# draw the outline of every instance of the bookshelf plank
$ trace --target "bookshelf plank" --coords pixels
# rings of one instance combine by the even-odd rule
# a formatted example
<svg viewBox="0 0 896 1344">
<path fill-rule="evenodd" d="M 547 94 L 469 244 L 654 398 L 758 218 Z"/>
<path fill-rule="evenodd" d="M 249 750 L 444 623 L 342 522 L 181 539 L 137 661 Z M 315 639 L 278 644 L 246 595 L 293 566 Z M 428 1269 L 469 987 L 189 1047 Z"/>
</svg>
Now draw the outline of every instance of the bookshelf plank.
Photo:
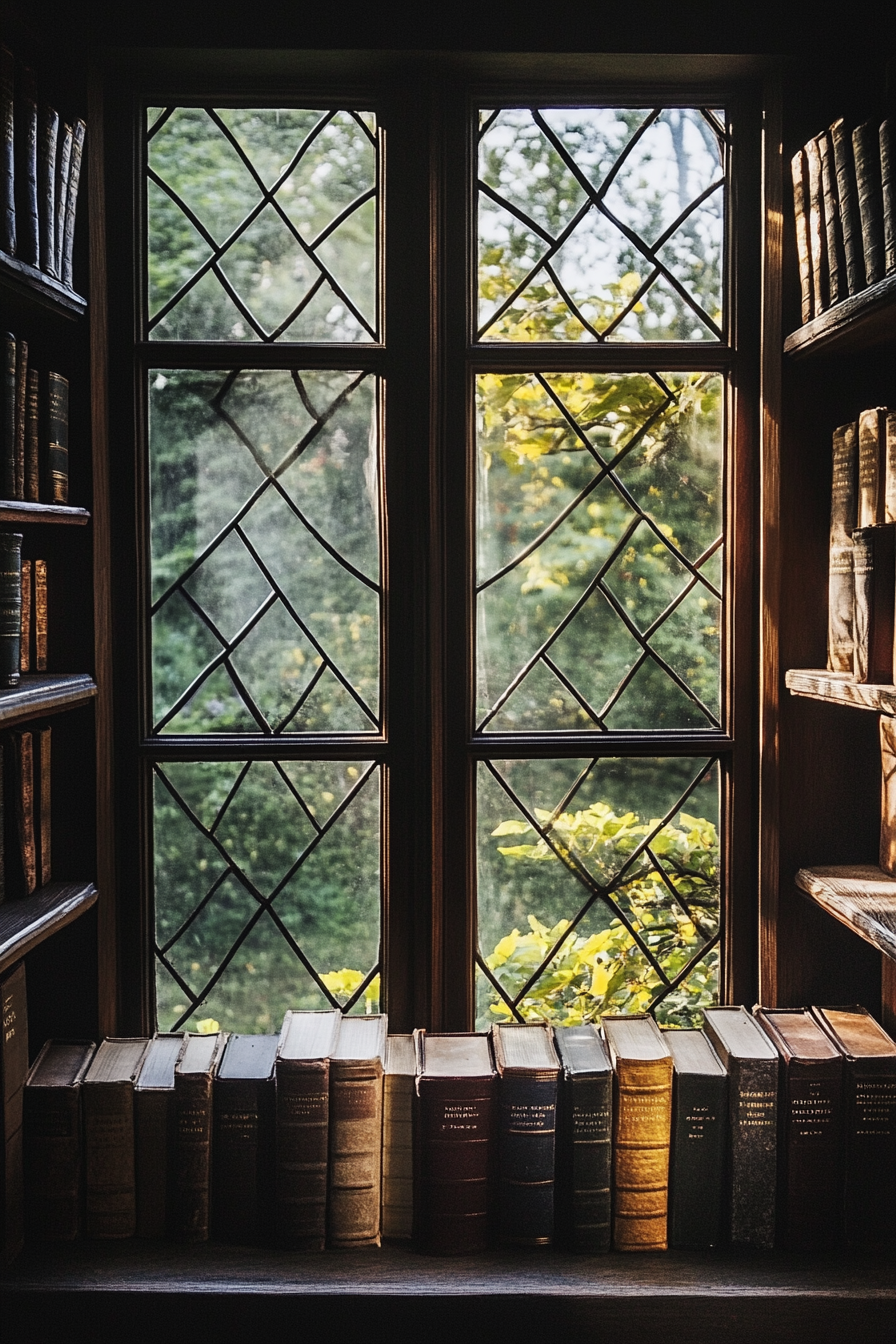
<svg viewBox="0 0 896 1344">
<path fill-rule="evenodd" d="M 98 892 L 93 882 L 72 883 L 53 882 L 40 889 L 31 896 L 4 903 L 0 908 L 0 972 L 59 930 L 75 920 L 95 903 Z"/>
<path fill-rule="evenodd" d="M 12 689 L 0 691 L 0 726 L 6 728 L 35 717 L 56 713 L 82 704 L 95 697 L 97 690 L 95 682 L 88 674 L 42 674 L 23 674 L 19 685 Z"/>
<path fill-rule="evenodd" d="M 865 940 L 875 946 L 887 957 L 896 961 L 896 878 L 886 873 L 877 866 L 869 865 L 823 866 L 800 869 L 795 877 L 796 885 L 818 905 Z"/>
<path fill-rule="evenodd" d="M 785 684 L 792 694 L 896 716 L 896 685 L 859 684 L 852 681 L 847 673 L 835 673 L 820 669 L 791 669 L 785 673 Z"/>
<path fill-rule="evenodd" d="M 0 500 L 0 524 L 4 525 L 12 523 L 46 523 L 60 525 L 86 525 L 90 519 L 90 511 L 79 507 L 63 505 L 53 505 L 28 501 Z"/>
<path fill-rule="evenodd" d="M 843 353 L 865 349 L 892 339 L 896 333 L 896 274 L 892 274 L 857 294 L 848 297 L 788 335 L 784 343 L 784 352 L 797 358 L 820 354 Z"/>
<path fill-rule="evenodd" d="M 67 318 L 74 319 L 84 316 L 88 305 L 84 298 L 55 279 L 27 263 L 0 251 L 0 286 L 20 298 L 24 297 L 47 309 Z"/>
</svg>

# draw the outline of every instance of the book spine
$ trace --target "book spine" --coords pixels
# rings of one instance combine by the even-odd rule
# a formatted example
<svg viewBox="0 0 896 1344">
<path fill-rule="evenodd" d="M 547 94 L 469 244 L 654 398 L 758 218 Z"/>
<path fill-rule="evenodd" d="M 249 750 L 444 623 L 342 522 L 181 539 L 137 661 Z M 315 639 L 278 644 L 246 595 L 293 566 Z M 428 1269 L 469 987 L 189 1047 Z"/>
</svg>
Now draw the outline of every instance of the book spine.
<svg viewBox="0 0 896 1344">
<path fill-rule="evenodd" d="M 5 814 L 6 774 L 8 762 L 2 741 L 0 741 L 0 904 L 6 899 L 8 884 L 6 873 L 6 837 Z"/>
<path fill-rule="evenodd" d="M 174 1088 L 175 1135 L 174 1150 L 172 1216 L 172 1233 L 177 1239 L 188 1242 L 204 1242 L 209 1236 L 212 1113 L 212 1079 L 210 1073 L 176 1073 Z"/>
<path fill-rule="evenodd" d="M 421 1249 L 436 1254 L 474 1254 L 489 1247 L 491 1228 L 492 1179 L 497 1121 L 496 1079 L 451 1079 L 419 1078 L 415 1135 L 415 1233 Z"/>
<path fill-rule="evenodd" d="M 57 278 L 62 279 L 63 250 L 64 246 L 64 230 L 72 146 L 73 140 L 73 127 L 63 123 L 57 143 L 56 178 L 56 205 L 54 227 L 54 246 Z"/>
<path fill-rule="evenodd" d="M 836 671 L 852 671 L 853 657 L 854 587 L 853 574 L 852 533 L 857 524 L 858 446 L 856 423 L 851 423 L 835 429 L 833 437 L 833 471 L 831 508 L 829 576 L 828 667 Z"/>
<path fill-rule="evenodd" d="M 73 281 L 73 252 L 76 210 L 84 142 L 86 134 L 86 125 L 83 120 L 78 120 L 74 126 L 65 214 L 61 275 L 62 282 L 71 289 Z"/>
<path fill-rule="evenodd" d="M 842 1063 L 839 1057 L 833 1060 L 805 1062 L 791 1059 L 785 1070 L 783 1211 L 786 1242 L 794 1250 L 804 1250 L 833 1246 L 838 1239 L 841 1223 Z"/>
<path fill-rule="evenodd" d="M 873 548 L 869 535 L 870 529 L 859 529 L 854 536 L 852 557 L 854 589 L 853 660 L 853 676 L 855 681 L 863 684 L 870 681 L 869 675 L 872 632 L 871 627 L 873 595 Z"/>
<path fill-rule="evenodd" d="M 872 408 L 861 412 L 858 421 L 858 486 L 857 527 L 871 527 L 884 521 L 884 482 L 885 474 L 882 414 L 879 408 Z"/>
<path fill-rule="evenodd" d="M 21 575 L 21 614 L 20 671 L 26 673 L 30 671 L 32 590 L 32 562 L 26 560 L 22 562 Z"/>
<path fill-rule="evenodd" d="M 2 1008 L 2 1037 L 0 1041 L 0 1077 L 2 1085 L 3 1125 L 3 1161 L 0 1173 L 2 1222 L 0 1226 L 0 1260 L 8 1264 L 22 1247 L 24 1236 L 23 1104 L 24 1083 L 28 1070 L 28 1046 L 25 966 L 20 963 L 0 979 L 0 1004 Z"/>
<path fill-rule="evenodd" d="M 855 617 L 855 651 L 854 678 L 874 684 L 892 684 L 894 677 L 894 648 L 896 603 L 896 523 L 877 527 L 857 529 L 854 535 L 854 559 L 856 594 Z"/>
<path fill-rule="evenodd" d="M 768 1249 L 774 1245 L 777 1195 L 778 1064 L 776 1060 L 739 1060 L 733 1057 L 729 1063 L 730 1087 L 730 1226 L 732 1243 Z"/>
<path fill-rule="evenodd" d="M 809 241 L 814 313 L 816 317 L 827 308 L 829 300 L 828 292 L 826 230 L 820 156 L 818 143 L 811 139 L 805 146 L 808 174 L 808 209 Z"/>
<path fill-rule="evenodd" d="M 57 373 L 49 372 L 47 386 L 47 453 L 46 470 L 47 476 L 46 499 L 53 504 L 64 504 L 68 502 L 69 484 L 69 380 Z"/>
<path fill-rule="evenodd" d="M 167 1234 L 171 1179 L 169 1161 L 174 1135 L 174 1089 L 135 1089 L 134 1093 L 135 1166 L 136 1192 L 136 1236 L 143 1238 L 162 1238 Z"/>
<path fill-rule="evenodd" d="M 56 277 L 55 225 L 56 203 L 56 161 L 59 121 L 58 112 L 44 104 L 40 110 L 38 174 L 38 204 L 40 227 L 40 256 L 42 269 L 48 274 Z"/>
<path fill-rule="evenodd" d="M 882 194 L 884 263 L 885 274 L 892 274 L 896 269 L 896 164 L 894 164 L 894 125 L 896 118 L 885 119 L 880 128 L 880 147 Z"/>
<path fill-rule="evenodd" d="M 381 1242 L 381 1181 L 383 1102 L 383 1072 L 381 1060 L 367 1062 L 332 1061 L 330 1071 L 330 1130 L 327 1236 L 330 1246 L 379 1246 Z"/>
<path fill-rule="evenodd" d="M 727 1128 L 727 1078 L 723 1075 L 675 1074 L 673 1089 L 673 1126 L 670 1150 L 670 1191 L 669 1238 L 671 1247 L 712 1248 L 722 1240 Z"/>
<path fill-rule="evenodd" d="M 849 294 L 856 294 L 865 287 L 864 262 L 854 165 L 851 139 L 841 118 L 832 125 L 831 132 L 837 181 L 837 192 L 843 242 L 847 286 Z"/>
<path fill-rule="evenodd" d="M 80 1086 L 60 1087 L 29 1087 L 25 1089 L 24 1110 L 24 1145 L 27 1230 L 29 1235 L 38 1239 L 67 1241 L 76 1239 L 81 1229 L 82 1183 L 82 1162 L 80 1096 Z"/>
<path fill-rule="evenodd" d="M 273 1156 L 274 1088 L 273 1079 L 257 1080 L 216 1078 L 214 1087 L 213 1234 L 224 1240 L 236 1242 L 256 1242 L 264 1238 L 269 1228 L 271 1186 L 269 1165 Z"/>
<path fill-rule="evenodd" d="M 40 496 L 39 466 L 39 378 L 38 371 L 31 366 L 27 373 L 25 443 L 25 499 L 34 502 L 39 502 Z"/>
<path fill-rule="evenodd" d="M 558 1235 L 570 1250 L 586 1253 L 602 1253 L 609 1250 L 611 1241 L 612 1105 L 612 1073 L 595 1077 L 566 1076 L 561 1083 L 558 1105 L 558 1160 L 556 1184 L 557 1225 Z"/>
<path fill-rule="evenodd" d="M 500 1238 L 506 1244 L 529 1246 L 552 1244 L 554 1236 L 554 1177 L 558 1080 L 555 1075 L 542 1079 L 504 1074 L 499 1083 L 499 1182 Z"/>
<path fill-rule="evenodd" d="M 0 489 L 3 499 L 11 500 L 15 498 L 16 401 L 17 363 L 16 337 L 8 332 L 3 334 L 2 396 L 0 396 L 0 414 L 2 418 L 0 429 Z"/>
<path fill-rule="evenodd" d="M 411 1075 L 386 1074 L 384 1081 L 382 1177 L 382 1230 L 384 1238 L 409 1239 L 413 1232 L 413 1107 L 414 1081 Z"/>
<path fill-rule="evenodd" d="M 34 560 L 34 615 L 35 637 L 35 670 L 39 672 L 46 671 L 48 664 L 47 646 L 48 636 L 48 598 L 47 563 L 43 560 Z"/>
<path fill-rule="evenodd" d="M 44 726 L 36 734 L 40 752 L 39 767 L 40 794 L 37 826 L 40 858 L 39 877 L 40 885 L 44 886 L 51 881 L 52 871 L 51 783 L 52 779 L 51 745 L 52 739 L 52 730 L 50 726 Z"/>
<path fill-rule="evenodd" d="M 16 252 L 15 165 L 15 61 L 10 50 L 0 45 L 0 249 L 12 257 Z"/>
<path fill-rule="evenodd" d="M 807 202 L 808 188 L 805 151 L 799 150 L 791 160 L 797 252 L 801 297 L 801 319 L 804 324 L 813 317 L 813 299 Z"/>
<path fill-rule="evenodd" d="M 846 295 L 847 289 L 841 261 L 842 245 L 836 189 L 836 175 L 830 133 L 825 132 L 816 138 L 821 162 L 821 177 L 826 235 L 827 276 L 829 301 L 833 305 Z"/>
<path fill-rule="evenodd" d="M 329 1112 L 329 1060 L 299 1061 L 278 1060 L 276 1068 L 276 1188 L 278 1233 L 281 1242 L 296 1249 L 313 1251 L 323 1250 L 325 1245 Z"/>
<path fill-rule="evenodd" d="M 22 534 L 0 532 L 0 687 L 10 688 L 19 684 L 20 676 L 22 591 L 21 586 L 21 558 Z"/>
<path fill-rule="evenodd" d="M 92 1083 L 83 1087 L 86 1207 L 85 1212 L 85 1231 L 88 1236 L 103 1239 L 117 1239 L 133 1236 L 136 1229 L 136 1191 L 134 1145 L 133 1086 L 130 1081 L 118 1083 Z"/>
<path fill-rule="evenodd" d="M 874 284 L 884 276 L 884 264 L 880 150 L 879 129 L 870 120 L 855 129 L 853 133 L 853 145 L 859 209 L 861 224 L 866 285 Z"/>
<path fill-rule="evenodd" d="M 15 415 L 14 481 L 15 491 L 14 499 L 24 500 L 25 472 L 26 404 L 27 394 L 28 350 L 27 342 L 21 339 L 17 341 Z"/>
<path fill-rule="evenodd" d="M 19 170 L 17 213 L 18 253 L 22 260 L 35 267 L 39 267 L 39 231 L 37 197 L 37 151 L 38 143 L 37 110 L 34 75 L 30 69 L 23 69 L 21 73 L 22 88 L 18 109 Z"/>
<path fill-rule="evenodd" d="M 896 1238 L 893 1211 L 896 1206 L 896 1067 L 892 1058 L 846 1060 L 844 1093 L 845 1129 L 844 1234 L 847 1242 L 869 1244 L 892 1243 Z"/>
<path fill-rule="evenodd" d="M 37 889 L 37 862 L 34 819 L 34 765 L 33 736 L 30 730 L 13 732 L 12 738 L 15 750 L 17 783 L 16 812 L 20 855 L 26 894 L 31 894 Z"/>
<path fill-rule="evenodd" d="M 616 1070 L 614 1141 L 614 1204 L 613 1239 L 616 1250 L 667 1250 L 668 1186 L 672 1091 L 672 1063 L 670 1059 L 645 1062 L 619 1059 Z"/>
</svg>

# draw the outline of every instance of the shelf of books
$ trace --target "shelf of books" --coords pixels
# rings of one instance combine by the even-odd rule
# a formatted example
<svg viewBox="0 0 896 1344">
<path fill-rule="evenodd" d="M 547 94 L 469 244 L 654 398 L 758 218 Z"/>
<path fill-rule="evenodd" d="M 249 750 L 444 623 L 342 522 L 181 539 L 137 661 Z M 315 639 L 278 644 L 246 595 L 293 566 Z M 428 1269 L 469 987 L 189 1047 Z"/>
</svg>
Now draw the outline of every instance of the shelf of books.
<svg viewBox="0 0 896 1344">
<path fill-rule="evenodd" d="M 784 353 L 797 357 L 821 354 L 842 354 L 870 348 L 896 336 L 896 272 L 861 291 L 842 300 L 806 323 L 785 338 Z"/>
</svg>

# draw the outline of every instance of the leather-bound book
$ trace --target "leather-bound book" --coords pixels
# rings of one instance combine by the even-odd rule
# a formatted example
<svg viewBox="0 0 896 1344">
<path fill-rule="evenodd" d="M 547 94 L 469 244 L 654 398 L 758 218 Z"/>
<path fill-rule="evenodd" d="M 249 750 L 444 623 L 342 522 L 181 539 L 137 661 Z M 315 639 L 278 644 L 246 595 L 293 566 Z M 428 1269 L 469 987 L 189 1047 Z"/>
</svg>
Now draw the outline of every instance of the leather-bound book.
<svg viewBox="0 0 896 1344">
<path fill-rule="evenodd" d="M 846 296 L 847 291 L 841 229 L 838 210 L 835 163 L 830 133 L 826 131 L 816 137 L 821 163 L 821 180 L 824 205 L 828 292 L 830 305 Z"/>
<path fill-rule="evenodd" d="M 134 1129 L 134 1084 L 150 1041 L 142 1038 L 109 1038 L 101 1042 L 82 1082 L 86 1202 L 84 1227 L 87 1235 L 94 1238 L 117 1239 L 133 1236 L 136 1229 L 136 1195 Z"/>
<path fill-rule="evenodd" d="M 848 294 L 855 294 L 865 287 L 864 258 L 851 137 L 841 117 L 830 127 L 836 172 L 839 215 L 842 233 Z"/>
<path fill-rule="evenodd" d="M 212 1111 L 212 1083 L 214 1072 L 226 1041 L 225 1033 L 198 1034 L 186 1033 L 175 1066 L 174 1097 L 174 1145 L 172 1179 L 171 1232 L 179 1241 L 200 1242 L 208 1240 L 210 1220 Z"/>
<path fill-rule="evenodd" d="M 896 163 L 893 158 L 896 153 L 894 130 L 896 126 L 896 118 L 890 117 L 882 122 L 879 131 L 882 186 L 884 269 L 885 274 L 892 274 L 896 269 Z"/>
<path fill-rule="evenodd" d="M 498 1116 L 497 1079 L 487 1034 L 430 1034 L 420 1031 L 414 1033 L 417 1052 L 416 1109 L 414 1133 L 415 1155 L 415 1235 L 420 1249 L 431 1254 L 450 1255 L 474 1254 L 487 1248 L 490 1243 Z"/>
<path fill-rule="evenodd" d="M 16 390 L 17 360 L 17 338 L 8 331 L 2 335 L 2 363 L 0 390 L 0 497 L 7 500 L 15 499 Z"/>
<path fill-rule="evenodd" d="M 31 502 L 40 502 L 39 458 L 40 454 L 39 421 L 39 374 L 37 369 L 29 367 L 27 374 L 25 440 L 25 499 Z"/>
<path fill-rule="evenodd" d="M 813 1008 L 814 1015 L 844 1059 L 844 1181 L 843 1194 L 844 1235 L 847 1242 L 873 1245 L 893 1242 L 896 1237 L 896 1080 L 896 1043 L 862 1006 L 838 1008 Z"/>
<path fill-rule="evenodd" d="M 605 1044 L 592 1023 L 579 1026 L 554 1028 L 555 1045 L 562 1065 L 558 1102 L 555 1214 L 558 1241 L 573 1251 L 595 1253 L 608 1252 L 611 1241 L 611 1186 L 613 1073 Z"/>
<path fill-rule="evenodd" d="M 614 1094 L 614 1146 L 613 1165 L 614 1187 L 613 1242 L 615 1249 L 635 1251 L 666 1250 L 668 1243 L 668 1187 L 672 1100 L 672 1058 L 661 1031 L 649 1014 L 625 1016 L 604 1016 L 601 1025 L 615 1073 Z"/>
<path fill-rule="evenodd" d="M 22 533 L 0 532 L 0 688 L 12 688 L 20 683 L 21 638 L 21 559 Z"/>
<path fill-rule="evenodd" d="M 73 140 L 73 126 L 63 123 L 60 127 L 57 143 L 57 150 L 55 180 L 55 206 L 54 243 L 57 278 L 62 279 L 63 252 L 64 246 L 64 230 L 69 182 L 71 155 Z"/>
<path fill-rule="evenodd" d="M 24 673 L 30 671 L 31 662 L 32 598 L 32 562 L 24 559 L 21 563 L 21 608 L 20 671 Z"/>
<path fill-rule="evenodd" d="M 499 1120 L 498 1129 L 499 1184 L 498 1189 L 500 1239 L 506 1244 L 526 1246 L 550 1245 L 554 1239 L 555 1154 L 560 1063 L 553 1042 L 553 1034 L 550 1026 L 497 1024 L 492 1029 L 495 1062 L 498 1073 Z"/>
<path fill-rule="evenodd" d="M 81 1231 L 83 1196 L 83 1165 L 81 1107 L 81 1086 L 96 1048 L 92 1041 L 51 1040 L 46 1042 L 28 1074 L 24 1091 L 24 1134 L 26 1231 L 34 1239 L 69 1241 L 75 1239 Z"/>
<path fill-rule="evenodd" d="M 885 872 L 896 876 L 896 724 L 889 715 L 880 715 L 879 726 L 881 753 L 881 809 L 879 866 Z"/>
<path fill-rule="evenodd" d="M 86 133 L 86 123 L 79 119 L 75 124 L 73 131 L 69 176 L 66 196 L 62 251 L 61 274 L 60 278 L 65 285 L 71 288 L 73 283 L 73 251 L 76 209 L 79 187 L 83 149 Z"/>
<path fill-rule="evenodd" d="M 20 71 L 18 103 L 16 110 L 17 169 L 16 178 L 17 255 L 25 262 L 35 267 L 39 267 L 39 228 L 37 198 L 38 118 L 34 72 L 23 66 Z"/>
<path fill-rule="evenodd" d="M 375 1246 L 381 1245 L 381 1191 L 383 1103 L 383 1074 L 387 1029 L 386 1015 L 344 1016 L 330 1063 L 330 1096 L 327 1243 L 334 1247 Z"/>
<path fill-rule="evenodd" d="M 324 1250 L 326 1234 L 326 1211 L 329 1123 L 329 1060 L 336 1043 L 341 1014 L 338 1010 L 314 1012 L 287 1011 L 283 1021 L 276 1057 L 276 1220 L 280 1243 L 301 1250 Z"/>
<path fill-rule="evenodd" d="M 14 472 L 15 500 L 25 500 L 25 453 L 28 356 L 28 342 L 20 338 L 17 342 L 16 349 L 15 431 Z"/>
<path fill-rule="evenodd" d="M 669 1242 L 672 1247 L 703 1249 L 718 1245 L 724 1238 L 724 1205 L 728 1128 L 728 1076 L 703 1031 L 670 1029 L 663 1033 L 673 1058 L 673 1108 L 670 1158 Z"/>
<path fill-rule="evenodd" d="M 855 595 L 853 679 L 859 683 L 892 685 L 894 678 L 894 617 L 896 613 L 896 523 L 886 523 L 875 527 L 857 528 L 853 535 L 854 544 L 853 557 Z"/>
<path fill-rule="evenodd" d="M 47 375 L 47 414 L 46 419 L 47 445 L 44 497 L 47 502 L 55 504 L 67 504 L 69 491 L 69 382 L 64 376 L 52 371 Z"/>
<path fill-rule="evenodd" d="M 35 670 L 39 672 L 48 670 L 48 587 L 47 564 L 45 560 L 35 559 L 34 564 L 34 616 Z"/>
<path fill-rule="evenodd" d="M 0 1263 L 8 1264 L 22 1248 L 24 1232 L 23 1115 L 23 1094 L 29 1061 L 25 965 L 21 961 L 0 977 L 0 1005 L 2 1009 L 2 1036 L 0 1040 L 0 1097 L 3 1107 L 3 1155 L 0 1170 L 0 1193 L 2 1216 L 0 1227 Z"/>
<path fill-rule="evenodd" d="M 800 148 L 791 160 L 797 252 L 801 297 L 801 319 L 804 324 L 811 319 L 814 311 L 811 262 L 809 239 L 808 200 L 808 175 L 805 152 Z"/>
<path fill-rule="evenodd" d="M 809 1011 L 755 1008 L 755 1016 L 776 1047 L 782 1062 L 781 1105 L 781 1161 L 779 1169 L 783 1237 L 790 1248 L 801 1250 L 833 1246 L 839 1238 L 842 1224 L 841 1203 L 841 1154 L 843 1134 L 842 1107 L 843 1057 Z"/>
<path fill-rule="evenodd" d="M 16 252 L 15 165 L 15 59 L 12 53 L 6 46 L 0 45 L 0 250 L 12 257 Z"/>
<path fill-rule="evenodd" d="M 827 251 L 827 239 L 820 153 L 817 141 L 813 138 L 805 146 L 808 183 L 807 205 L 810 261 L 813 296 L 813 313 L 817 316 L 829 306 Z"/>
<path fill-rule="evenodd" d="M 38 180 L 38 206 L 40 230 L 40 263 L 43 270 L 51 276 L 58 276 L 55 242 L 56 232 L 56 160 L 59 125 L 59 116 L 55 109 L 45 104 L 39 109 Z"/>
<path fill-rule="evenodd" d="M 852 136 L 858 199 L 862 236 L 866 285 L 874 284 L 884 276 L 884 250 L 879 123 L 870 119 L 855 129 Z"/>
<path fill-rule="evenodd" d="M 11 735 L 16 788 L 15 795 L 15 812 L 19 862 L 16 875 L 21 874 L 20 894 L 31 895 L 38 887 L 38 865 L 35 824 L 35 795 L 34 736 L 30 730 L 16 730 Z"/>
<path fill-rule="evenodd" d="M 858 420 L 858 497 L 856 526 L 861 528 L 873 526 L 884 522 L 886 517 L 886 492 L 885 426 L 886 408 L 876 407 L 861 411 Z"/>
<path fill-rule="evenodd" d="M 382 1177 L 382 1235 L 394 1239 L 410 1239 L 413 1233 L 413 1190 L 414 1186 L 413 1125 L 416 1061 L 413 1035 L 387 1036 L 384 1075 Z"/>
<path fill-rule="evenodd" d="M 35 826 L 38 851 L 38 884 L 43 887 L 51 881 L 52 873 L 52 819 L 51 812 L 52 790 L 52 729 L 48 724 L 35 731 L 33 740 L 39 754 L 38 767 L 39 789 L 36 793 L 36 813 Z"/>
<path fill-rule="evenodd" d="M 834 671 L 853 672 L 853 635 L 855 595 L 853 565 L 853 532 L 857 525 L 858 467 L 858 437 L 857 424 L 853 422 L 836 428 L 833 435 L 833 461 L 829 555 L 828 667 Z"/>
<path fill-rule="evenodd" d="M 736 1244 L 768 1249 L 774 1245 L 776 1227 L 778 1092 L 778 1056 L 773 1044 L 742 1006 L 720 1006 L 704 1011 L 704 1031 L 729 1074 L 729 1119 L 730 1131 L 727 1217 L 730 1239 Z"/>
<path fill-rule="evenodd" d="M 134 1102 L 136 1192 L 136 1235 L 145 1238 L 162 1238 L 168 1233 L 171 1178 L 171 1157 L 174 1139 L 174 1083 L 175 1065 L 183 1043 L 183 1033 L 156 1033 L 145 1056 L 135 1083 Z"/>
<path fill-rule="evenodd" d="M 229 1038 L 215 1075 L 213 1090 L 214 1114 L 212 1188 L 212 1233 L 215 1238 L 233 1242 L 256 1243 L 270 1238 L 273 1212 L 275 1097 L 274 1065 L 279 1036 L 275 1034 L 261 1035 L 234 1034 Z"/>
</svg>

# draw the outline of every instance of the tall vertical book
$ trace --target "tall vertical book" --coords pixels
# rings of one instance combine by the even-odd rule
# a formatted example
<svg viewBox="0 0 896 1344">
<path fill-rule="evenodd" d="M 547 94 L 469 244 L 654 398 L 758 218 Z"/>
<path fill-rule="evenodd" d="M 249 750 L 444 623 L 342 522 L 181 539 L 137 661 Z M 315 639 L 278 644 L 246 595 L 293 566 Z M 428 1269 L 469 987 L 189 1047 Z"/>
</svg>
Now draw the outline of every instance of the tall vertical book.
<svg viewBox="0 0 896 1344">
<path fill-rule="evenodd" d="M 853 675 L 856 682 L 889 685 L 894 681 L 894 639 L 896 635 L 896 522 L 856 529 L 854 533 L 853 563 L 855 588 Z"/>
<path fill-rule="evenodd" d="M 712 1247 L 722 1242 L 728 1127 L 728 1079 L 725 1069 L 701 1030 L 671 1029 L 663 1033 L 673 1058 L 673 1107 L 670 1161 L 669 1240 L 672 1247 L 703 1249 Z"/>
<path fill-rule="evenodd" d="M 234 1242 L 259 1242 L 269 1237 L 273 1212 L 273 1189 L 275 1094 L 274 1069 L 278 1035 L 231 1035 L 218 1065 L 213 1087 L 214 1114 L 212 1231 L 215 1237 Z"/>
<path fill-rule="evenodd" d="M 604 1016 L 601 1025 L 615 1073 L 614 1102 L 614 1193 L 613 1238 L 615 1249 L 639 1251 L 668 1249 L 668 1188 L 671 1123 L 673 1062 L 662 1033 L 649 1015 Z"/>
<path fill-rule="evenodd" d="M 835 429 L 833 435 L 833 465 L 829 549 L 829 588 L 828 667 L 834 671 L 853 672 L 853 661 L 855 589 L 853 567 L 853 532 L 857 525 L 858 463 L 858 442 L 857 423 L 851 422 Z"/>
<path fill-rule="evenodd" d="M 383 1072 L 388 1022 L 384 1014 L 343 1017 L 330 1063 L 330 1101 L 327 1240 L 332 1247 L 375 1246 L 381 1245 L 381 1188 L 383 1109 Z"/>
<path fill-rule="evenodd" d="M 48 1040 L 42 1048 L 27 1077 L 24 1093 L 24 1134 L 26 1221 L 28 1235 L 36 1239 L 69 1241 L 75 1239 L 81 1230 L 82 1185 L 82 1164 L 81 1086 L 96 1048 L 91 1041 Z"/>
<path fill-rule="evenodd" d="M 382 1233 L 385 1238 L 408 1239 L 413 1235 L 413 1111 L 415 1087 L 416 1059 L 413 1035 L 395 1034 L 387 1037 L 384 1076 L 382 1166 Z"/>
<path fill-rule="evenodd" d="M 611 1241 L 612 1069 L 605 1045 L 592 1023 L 579 1026 L 554 1028 L 555 1044 L 562 1068 L 558 1101 L 557 1150 L 555 1205 L 558 1240 L 572 1250 L 589 1253 L 607 1252 Z"/>
<path fill-rule="evenodd" d="M 147 1038 L 108 1038 L 102 1042 L 94 1056 L 82 1083 L 86 1194 L 85 1231 L 89 1237 L 115 1239 L 133 1236 L 136 1229 L 136 1187 L 134 1133 L 134 1084 L 149 1043 Z"/>
<path fill-rule="evenodd" d="M 420 1031 L 414 1033 L 417 1052 L 417 1112 L 414 1132 L 415 1154 L 415 1230 L 420 1249 L 433 1254 L 472 1254 L 485 1249 L 490 1242 L 493 1175 L 497 1128 L 497 1081 L 488 1036 L 479 1034 L 433 1035 Z"/>
<path fill-rule="evenodd" d="M 21 961 L 0 977 L 0 1004 L 2 1008 L 2 1035 L 0 1039 L 0 1099 L 2 1103 L 3 1150 L 0 1171 L 0 1189 L 2 1220 L 0 1224 L 0 1261 L 8 1264 L 21 1249 L 24 1233 L 23 1112 L 23 1096 L 29 1061 L 25 965 Z"/>
<path fill-rule="evenodd" d="M 300 1250 L 324 1250 L 326 1232 L 326 1206 L 329 1129 L 329 1060 L 337 1040 L 341 1012 L 333 1010 L 318 1012 L 287 1011 L 284 1018 L 276 1058 L 276 1189 L 278 1234 L 282 1243 Z"/>
<path fill-rule="evenodd" d="M 168 1233 L 172 1177 L 171 1157 L 174 1141 L 174 1093 L 175 1067 L 183 1042 L 183 1033 L 155 1033 L 135 1082 L 134 1097 L 135 1163 L 137 1212 L 136 1235 L 146 1238 L 162 1238 Z"/>
<path fill-rule="evenodd" d="M 501 1024 L 492 1027 L 495 1062 L 499 1077 L 499 1114 L 498 1137 L 499 1169 L 499 1231 L 502 1242 L 533 1247 L 554 1242 L 554 1179 L 557 1101 L 560 1067 L 550 1027 L 543 1025 L 521 1025 Z"/>
<path fill-rule="evenodd" d="M 190 1243 L 208 1240 L 210 1221 L 211 1142 L 212 1130 L 212 1082 L 215 1070 L 226 1041 L 226 1034 L 188 1034 L 184 1038 L 175 1067 L 174 1090 L 174 1111 L 173 1196 L 171 1208 L 171 1231 L 176 1238 Z"/>
</svg>

